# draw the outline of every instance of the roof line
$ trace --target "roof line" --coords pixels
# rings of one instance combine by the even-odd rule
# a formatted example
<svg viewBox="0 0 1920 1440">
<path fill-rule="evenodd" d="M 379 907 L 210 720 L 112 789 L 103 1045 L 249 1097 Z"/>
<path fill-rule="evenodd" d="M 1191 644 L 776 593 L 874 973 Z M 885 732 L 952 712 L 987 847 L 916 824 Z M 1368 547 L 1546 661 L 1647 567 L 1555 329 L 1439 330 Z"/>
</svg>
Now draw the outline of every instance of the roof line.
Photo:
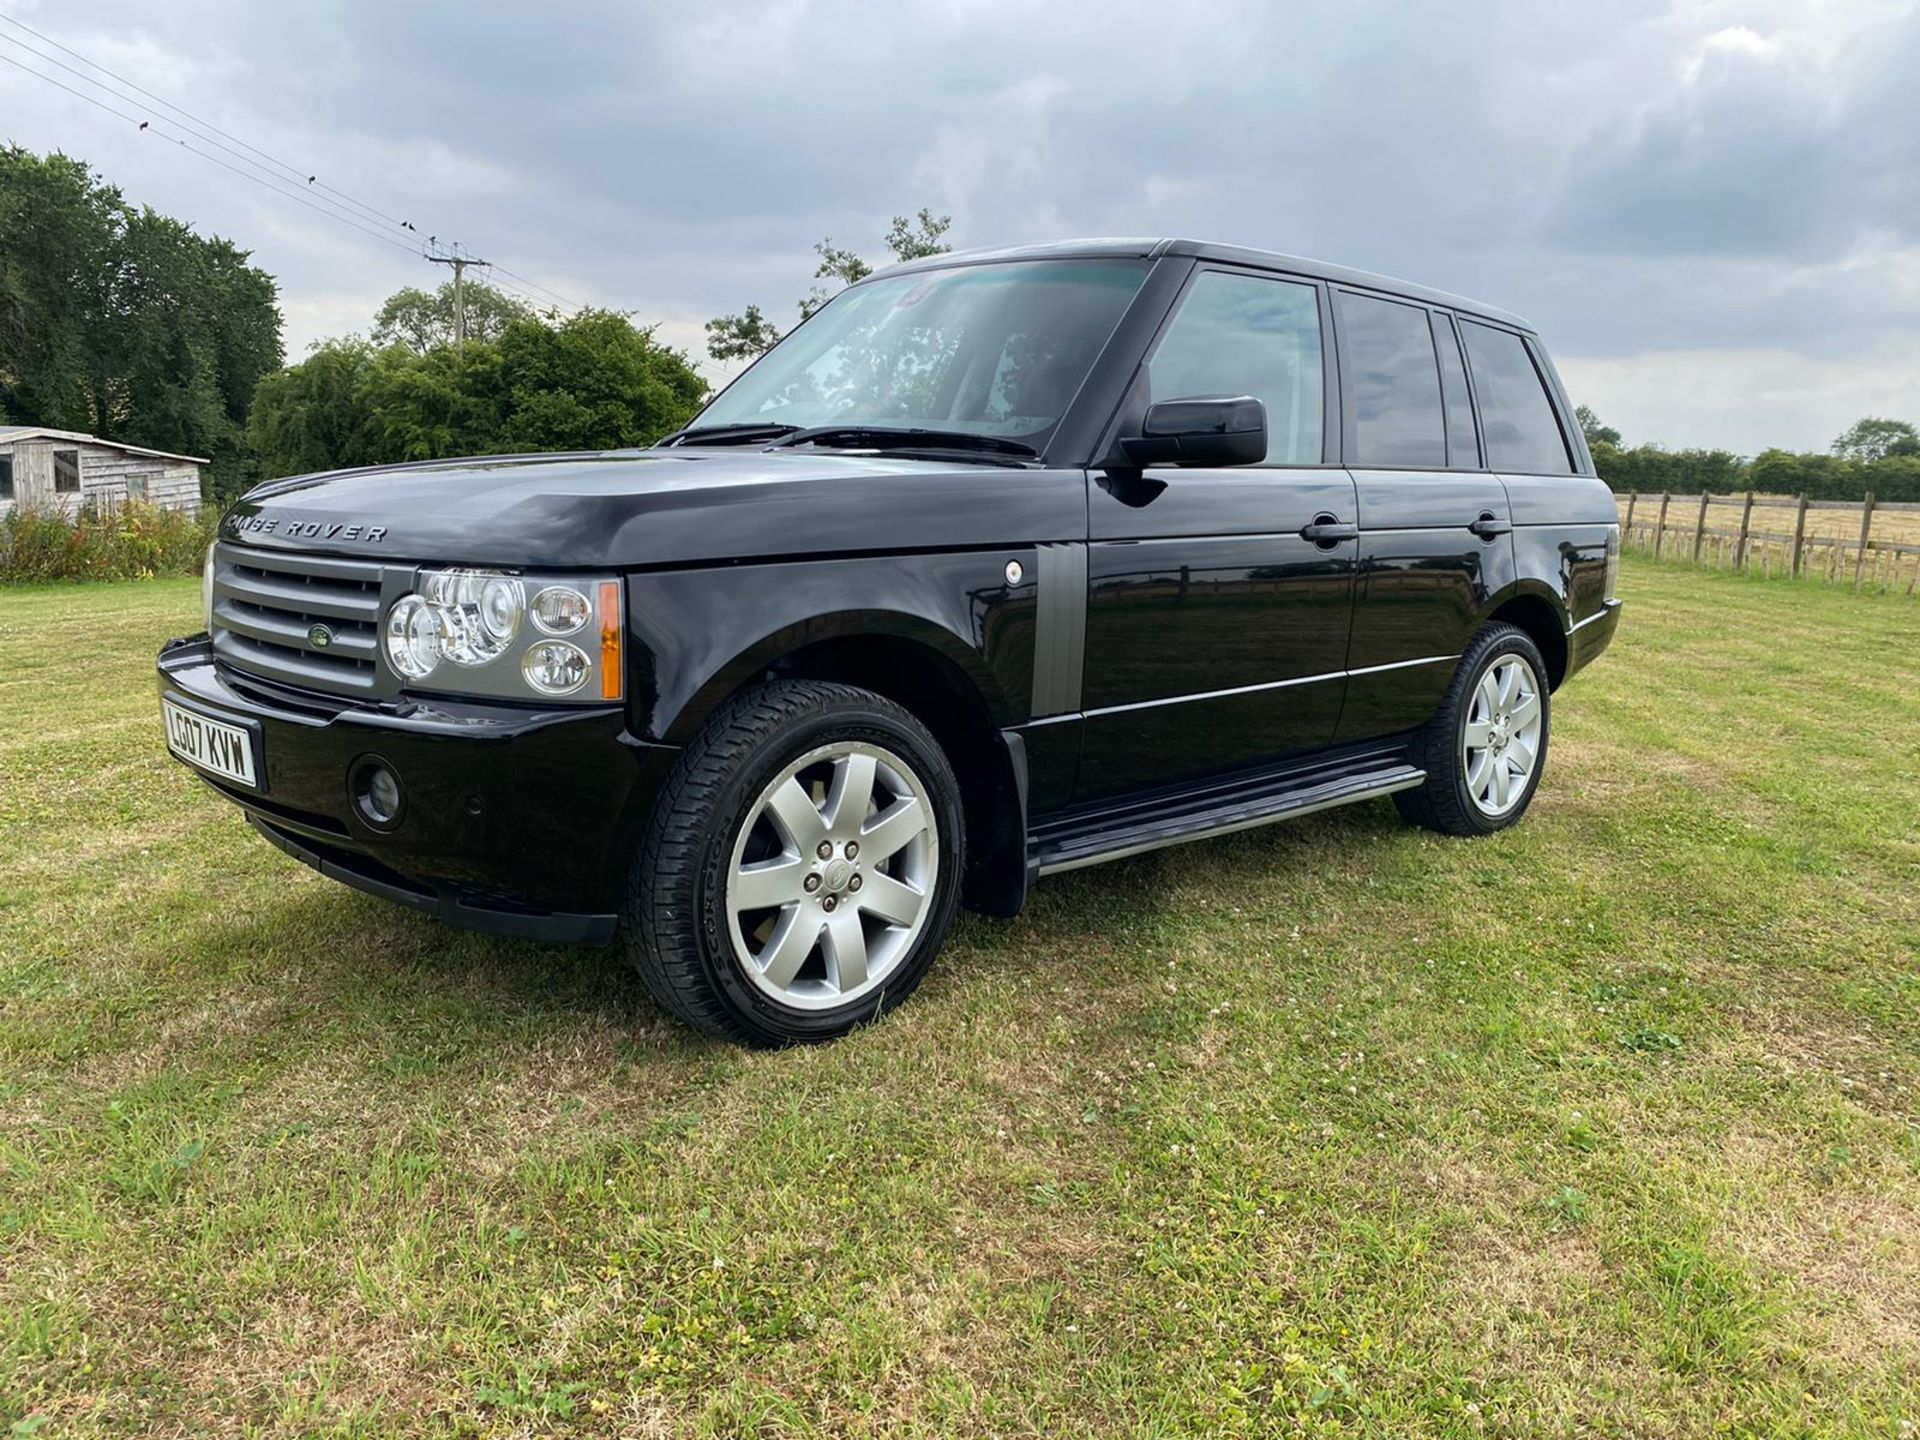
<svg viewBox="0 0 1920 1440">
<path fill-rule="evenodd" d="M 938 268 L 944 265 L 994 263 L 1027 260 L 1078 258 L 1128 258 L 1151 259 L 1169 256 L 1224 262 L 1376 291 L 1458 311 L 1534 334 L 1534 325 L 1510 311 L 1446 291 L 1358 269 L 1284 253 L 1182 238 L 1072 238 L 1048 243 L 947 252 L 879 269 L 866 279 Z"/>
<path fill-rule="evenodd" d="M 41 438 L 70 441 L 115 449 L 127 453 L 204 465 L 211 464 L 210 459 L 154 449 L 84 433 L 37 426 L 18 426 L 14 427 L 0 427 L 0 445 Z"/>
</svg>

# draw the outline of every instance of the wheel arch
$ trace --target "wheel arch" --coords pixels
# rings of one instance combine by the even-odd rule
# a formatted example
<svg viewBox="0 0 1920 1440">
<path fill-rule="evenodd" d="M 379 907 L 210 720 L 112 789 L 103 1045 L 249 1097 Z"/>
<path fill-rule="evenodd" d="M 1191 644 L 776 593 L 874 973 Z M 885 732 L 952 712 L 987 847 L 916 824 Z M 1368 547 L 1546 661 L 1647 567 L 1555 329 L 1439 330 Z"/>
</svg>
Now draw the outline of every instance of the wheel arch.
<svg viewBox="0 0 1920 1440">
<path fill-rule="evenodd" d="M 1548 586 L 1536 581 L 1522 580 L 1502 593 L 1486 613 L 1487 623 L 1510 623 L 1524 631 L 1540 651 L 1548 670 L 1547 680 L 1550 691 L 1558 690 L 1568 674 L 1570 655 L 1569 631 L 1564 600 Z"/>
<path fill-rule="evenodd" d="M 962 898 L 971 908 L 998 915 L 1016 914 L 1026 898 L 1025 761 L 1018 739 L 1002 729 L 1019 717 L 993 674 L 958 636 L 921 617 L 874 611 L 845 611 L 789 625 L 760 638 L 717 668 L 671 717 L 660 716 L 668 743 L 685 744 L 730 697 L 753 685 L 782 678 L 831 680 L 868 689 L 902 706 L 924 724 L 942 748 L 960 781 L 967 841 Z"/>
</svg>

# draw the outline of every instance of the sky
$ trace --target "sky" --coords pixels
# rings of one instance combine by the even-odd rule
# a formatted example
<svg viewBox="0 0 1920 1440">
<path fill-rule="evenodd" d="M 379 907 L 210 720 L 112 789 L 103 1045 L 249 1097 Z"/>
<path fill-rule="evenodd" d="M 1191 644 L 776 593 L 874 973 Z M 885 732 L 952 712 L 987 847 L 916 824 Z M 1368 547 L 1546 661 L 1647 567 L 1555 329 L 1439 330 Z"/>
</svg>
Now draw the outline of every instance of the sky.
<svg viewBox="0 0 1920 1440">
<path fill-rule="evenodd" d="M 1311 256 L 1456 291 L 1522 314 L 1538 326 L 1572 393 L 1636 444 L 1821 450 L 1862 414 L 1920 420 L 1920 0 L 1706 0 L 1520 0 L 1016 3 L 1012 0 L 731 0 L 427 5 L 351 0 L 289 6 L 212 0 L 0 0 L 0 11 L 391 219 L 354 230 L 14 68 L 0 64 L 0 140 L 83 158 L 129 197 L 240 243 L 279 281 L 290 358 L 319 339 L 365 329 L 387 293 L 446 278 L 405 247 L 432 234 L 511 269 L 502 282 L 631 312 L 705 367 L 703 320 L 755 302 L 783 322 L 813 282 L 813 243 L 825 237 L 877 257 L 889 218 L 927 206 L 954 219 L 949 240 L 964 248 L 1096 235 L 1183 235 Z M 142 97 L 112 100 L 23 46 L 83 70 L 81 62 L 0 19 L 0 54 L 143 118 L 167 115 Z"/>
</svg>

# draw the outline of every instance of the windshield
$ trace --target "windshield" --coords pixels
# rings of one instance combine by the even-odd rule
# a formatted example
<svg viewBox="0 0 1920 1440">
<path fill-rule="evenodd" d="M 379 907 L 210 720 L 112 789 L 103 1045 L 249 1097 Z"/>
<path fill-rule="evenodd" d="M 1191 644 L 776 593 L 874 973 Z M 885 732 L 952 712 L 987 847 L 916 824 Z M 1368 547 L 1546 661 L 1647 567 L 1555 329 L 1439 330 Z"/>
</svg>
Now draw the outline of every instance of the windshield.
<svg viewBox="0 0 1920 1440">
<path fill-rule="evenodd" d="M 1015 439 L 1038 450 L 1060 420 L 1148 272 L 1145 262 L 1060 260 L 962 266 L 869 281 L 845 290 L 728 387 L 693 424 L 689 444 L 710 427 L 740 425 L 916 427 Z"/>
</svg>

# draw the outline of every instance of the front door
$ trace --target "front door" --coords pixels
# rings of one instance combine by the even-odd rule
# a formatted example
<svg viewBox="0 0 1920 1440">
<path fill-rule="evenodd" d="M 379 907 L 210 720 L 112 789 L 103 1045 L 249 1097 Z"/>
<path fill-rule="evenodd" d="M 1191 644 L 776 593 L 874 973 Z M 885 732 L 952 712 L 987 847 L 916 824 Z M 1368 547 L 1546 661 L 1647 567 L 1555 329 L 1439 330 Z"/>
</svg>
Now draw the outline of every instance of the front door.
<svg viewBox="0 0 1920 1440">
<path fill-rule="evenodd" d="M 1340 716 L 1357 543 L 1352 537 L 1313 540 L 1302 533 L 1315 525 L 1354 526 L 1354 482 L 1329 456 L 1322 289 L 1315 285 L 1220 268 L 1198 269 L 1148 361 L 1148 387 L 1135 402 L 1250 394 L 1265 404 L 1270 448 L 1264 465 L 1217 469 L 1159 466 L 1095 474 L 1090 488 L 1089 591 L 1083 681 L 1083 739 L 1076 799 L 1093 799 L 1263 761 L 1328 744 Z"/>
<path fill-rule="evenodd" d="M 1337 738 L 1356 741 L 1415 729 L 1434 712 L 1493 594 L 1512 581 L 1513 557 L 1508 495 L 1498 476 L 1484 470 L 1453 321 L 1443 312 L 1359 292 L 1336 293 L 1347 458 L 1356 487 L 1360 530 L 1357 591 L 1348 666 L 1349 684 Z"/>
</svg>

